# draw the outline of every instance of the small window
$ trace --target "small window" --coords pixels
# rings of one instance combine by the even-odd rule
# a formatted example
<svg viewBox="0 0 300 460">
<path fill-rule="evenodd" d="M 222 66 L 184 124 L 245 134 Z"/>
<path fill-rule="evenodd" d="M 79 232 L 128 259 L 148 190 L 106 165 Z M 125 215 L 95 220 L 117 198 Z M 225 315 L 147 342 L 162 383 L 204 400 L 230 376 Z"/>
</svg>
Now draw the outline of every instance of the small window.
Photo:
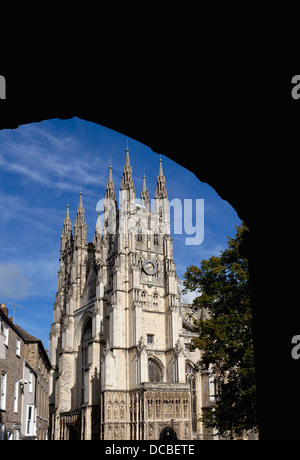
<svg viewBox="0 0 300 460">
<path fill-rule="evenodd" d="M 147 334 L 147 344 L 153 344 L 154 342 L 154 335 L 152 334 Z"/>
<path fill-rule="evenodd" d="M 14 399 L 14 413 L 17 413 L 18 411 L 18 402 L 19 386 L 19 382 L 16 378 L 15 380 L 15 384 Z"/>
<path fill-rule="evenodd" d="M 159 244 L 159 237 L 158 233 L 154 233 L 154 245 L 158 246 Z"/>
<path fill-rule="evenodd" d="M 16 356 L 20 357 L 21 342 L 20 338 L 17 338 L 16 343 Z"/>
<path fill-rule="evenodd" d="M 0 409 L 5 410 L 6 408 L 6 373 L 3 372 L 1 377 L 1 394 L 0 405 Z"/>
<path fill-rule="evenodd" d="M 29 379 L 29 385 L 28 389 L 29 393 L 32 393 L 33 392 L 32 383 L 32 373 L 30 370 Z"/>
<path fill-rule="evenodd" d="M 27 435 L 34 435 L 34 406 L 32 405 L 28 405 L 27 414 Z"/>
</svg>

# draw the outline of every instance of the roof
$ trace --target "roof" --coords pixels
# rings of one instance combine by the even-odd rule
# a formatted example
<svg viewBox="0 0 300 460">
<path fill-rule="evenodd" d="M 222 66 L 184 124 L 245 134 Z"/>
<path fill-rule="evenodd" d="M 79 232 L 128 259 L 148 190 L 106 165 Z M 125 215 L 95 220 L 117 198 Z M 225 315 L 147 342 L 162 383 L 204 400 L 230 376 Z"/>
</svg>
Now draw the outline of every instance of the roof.
<svg viewBox="0 0 300 460">
<path fill-rule="evenodd" d="M 47 353 L 41 340 L 41 339 L 35 337 L 30 334 L 19 326 L 15 324 L 15 328 L 19 331 L 23 338 L 25 342 L 30 343 L 38 343 L 39 346 L 47 362 L 49 368 L 51 368 L 51 363 Z"/>
<path fill-rule="evenodd" d="M 184 294 L 182 294 L 184 287 L 183 282 L 184 284 L 184 280 L 178 279 L 178 285 L 179 287 L 181 304 L 191 305 L 193 301 L 195 298 L 200 296 L 201 294 L 201 292 L 195 291 L 191 291 Z"/>
<path fill-rule="evenodd" d="M 8 325 L 11 329 L 13 329 L 24 341 L 24 337 L 22 333 L 18 327 L 12 322 L 4 312 L 0 309 L 0 315 L 3 319 Z"/>
<path fill-rule="evenodd" d="M 25 341 L 30 342 L 41 342 L 41 339 L 39 339 L 33 336 L 19 326 L 20 325 L 15 324 L 15 326 L 20 332 L 25 340 Z"/>
</svg>

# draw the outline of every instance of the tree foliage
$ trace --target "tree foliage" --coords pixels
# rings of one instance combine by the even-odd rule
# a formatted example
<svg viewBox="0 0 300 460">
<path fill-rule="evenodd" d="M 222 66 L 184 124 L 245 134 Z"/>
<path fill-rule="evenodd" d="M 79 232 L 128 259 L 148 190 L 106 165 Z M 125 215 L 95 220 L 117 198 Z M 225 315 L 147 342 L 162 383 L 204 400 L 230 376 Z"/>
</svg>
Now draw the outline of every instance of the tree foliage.
<svg viewBox="0 0 300 460">
<path fill-rule="evenodd" d="M 212 256 L 209 260 L 202 260 L 200 267 L 190 266 L 184 276 L 185 291 L 199 291 L 200 295 L 193 301 L 193 309 L 204 309 L 210 314 L 207 318 L 196 322 L 196 326 L 199 332 L 199 337 L 194 339 L 191 345 L 191 349 L 198 348 L 203 351 L 201 362 L 203 369 L 214 368 L 220 391 L 214 406 L 206 410 L 202 418 L 206 426 L 215 428 L 220 435 L 233 437 L 240 436 L 247 430 L 257 430 L 256 409 L 256 392 L 253 343 L 251 322 L 252 320 L 250 295 L 248 261 L 240 255 L 238 248 L 243 236 L 243 231 L 248 231 L 243 223 L 236 227 L 237 232 L 235 238 L 228 238 L 228 248 L 220 253 L 219 257 Z"/>
</svg>

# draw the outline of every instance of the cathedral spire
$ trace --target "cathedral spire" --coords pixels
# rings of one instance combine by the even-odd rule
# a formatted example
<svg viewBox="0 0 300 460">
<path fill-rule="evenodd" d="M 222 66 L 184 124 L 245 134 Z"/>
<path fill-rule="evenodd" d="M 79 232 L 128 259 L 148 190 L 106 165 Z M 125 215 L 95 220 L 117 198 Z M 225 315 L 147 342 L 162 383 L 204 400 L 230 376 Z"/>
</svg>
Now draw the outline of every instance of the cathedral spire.
<svg viewBox="0 0 300 460">
<path fill-rule="evenodd" d="M 143 179 L 143 186 L 141 194 L 141 198 L 142 204 L 150 204 L 149 190 L 147 189 L 146 184 L 146 177 L 144 172 Z"/>
<path fill-rule="evenodd" d="M 85 211 L 83 206 L 82 193 L 83 192 L 80 192 L 79 203 L 79 204 L 77 208 L 77 214 L 76 218 L 75 223 L 81 221 L 85 221 L 85 217 L 84 215 Z"/>
<path fill-rule="evenodd" d="M 87 232 L 87 228 L 85 216 L 85 211 L 83 205 L 82 196 L 82 192 L 80 192 L 79 203 L 78 207 L 77 208 L 77 213 L 74 225 L 74 237 L 76 242 L 80 246 L 86 242 Z"/>
<path fill-rule="evenodd" d="M 163 173 L 162 162 L 162 160 L 160 156 L 159 165 L 159 177 L 163 177 Z"/>
<path fill-rule="evenodd" d="M 128 191 L 127 196 L 127 200 L 132 203 L 135 198 L 135 190 L 134 183 L 132 177 L 132 168 L 130 164 L 129 154 L 129 150 L 127 145 L 126 152 L 126 158 L 125 165 L 123 169 L 123 174 L 121 186 L 121 191 Z"/>
<path fill-rule="evenodd" d="M 68 242 L 72 240 L 72 235 L 71 222 L 69 214 L 69 206 L 67 203 L 66 208 L 66 216 L 64 220 L 64 224 L 61 235 L 61 254 L 66 247 L 68 243 Z"/>
<path fill-rule="evenodd" d="M 109 175 L 107 184 L 106 189 L 105 198 L 114 200 L 115 202 L 116 198 L 115 187 L 114 185 L 112 173 L 112 167 L 110 164 L 109 169 Z"/>
<path fill-rule="evenodd" d="M 112 167 L 110 164 L 109 169 L 109 175 L 108 182 L 111 183 L 113 182 L 112 173 Z"/>
<path fill-rule="evenodd" d="M 82 192 L 80 192 L 79 207 L 79 208 L 83 208 L 82 196 Z"/>
<path fill-rule="evenodd" d="M 69 215 L 69 206 L 67 203 L 66 208 L 66 216 L 64 221 L 64 225 L 63 232 L 66 236 L 68 240 L 71 233 L 71 221 Z"/>
<path fill-rule="evenodd" d="M 130 166 L 129 151 L 129 149 L 127 145 L 126 152 L 126 159 L 125 166 Z"/>
<path fill-rule="evenodd" d="M 157 183 L 155 195 L 155 198 L 161 199 L 162 198 L 168 198 L 167 193 L 165 182 L 165 177 L 163 174 L 162 160 L 160 157 L 159 164 L 159 173 L 157 177 Z"/>
</svg>

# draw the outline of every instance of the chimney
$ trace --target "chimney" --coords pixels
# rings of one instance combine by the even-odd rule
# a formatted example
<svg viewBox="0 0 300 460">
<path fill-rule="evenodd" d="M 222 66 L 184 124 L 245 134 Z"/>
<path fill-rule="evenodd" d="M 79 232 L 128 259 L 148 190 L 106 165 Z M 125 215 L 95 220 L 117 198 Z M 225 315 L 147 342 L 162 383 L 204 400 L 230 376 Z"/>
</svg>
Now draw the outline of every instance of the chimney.
<svg viewBox="0 0 300 460">
<path fill-rule="evenodd" d="M 8 309 L 5 305 L 5 303 L 1 303 L 0 306 L 1 311 L 7 316 L 8 316 Z"/>
</svg>

